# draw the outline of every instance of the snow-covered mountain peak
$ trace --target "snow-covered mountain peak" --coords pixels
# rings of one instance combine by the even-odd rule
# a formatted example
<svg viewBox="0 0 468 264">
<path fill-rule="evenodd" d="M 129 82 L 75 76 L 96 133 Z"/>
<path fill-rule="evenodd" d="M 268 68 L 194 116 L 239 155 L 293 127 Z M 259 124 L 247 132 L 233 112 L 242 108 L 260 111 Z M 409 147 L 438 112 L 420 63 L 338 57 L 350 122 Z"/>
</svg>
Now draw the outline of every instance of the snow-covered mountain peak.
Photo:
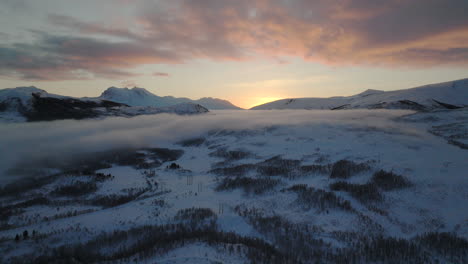
<svg viewBox="0 0 468 264">
<path fill-rule="evenodd" d="M 22 108 L 29 108 L 31 99 L 33 94 L 43 97 L 44 96 L 49 96 L 49 94 L 44 90 L 38 88 L 34 86 L 29 86 L 27 87 L 23 87 L 9 88 L 0 90 L 0 103 L 5 110 L 12 111 L 16 111 Z"/>
<path fill-rule="evenodd" d="M 47 95 L 48 93 L 44 90 L 38 88 L 34 86 L 30 86 L 26 87 L 22 87 L 10 88 L 0 90 L 0 100 L 3 100 L 9 98 L 18 98 L 22 100 L 27 100 L 31 98 L 32 93 L 39 94 L 43 95 L 41 94 Z"/>
<path fill-rule="evenodd" d="M 235 106 L 228 101 L 220 99 L 208 97 L 205 97 L 198 100 L 192 100 L 188 98 L 179 98 L 171 96 L 158 96 L 143 88 L 133 87 L 135 88 L 124 88 L 110 87 L 102 93 L 98 99 L 108 100 L 133 106 L 145 106 L 166 107 L 183 103 L 187 103 L 189 102 L 201 105 L 210 109 L 240 109 L 239 107 Z"/>
<path fill-rule="evenodd" d="M 98 99 L 107 100 L 126 104 L 132 106 L 148 106 L 165 107 L 171 104 L 165 104 L 162 102 L 162 98 L 153 94 L 147 90 L 143 88 L 139 88 L 135 87 L 130 89 L 128 88 L 124 88 L 110 87 L 104 91 Z"/>
<path fill-rule="evenodd" d="M 101 95 L 101 97 L 110 96 L 154 96 L 154 94 L 143 88 L 136 87 L 132 88 L 120 88 L 112 86 L 105 90 Z"/>
<path fill-rule="evenodd" d="M 370 89 L 368 89 L 363 92 L 356 95 L 355 96 L 363 97 L 371 95 L 376 94 L 384 93 L 384 91 L 380 90 Z"/>
</svg>

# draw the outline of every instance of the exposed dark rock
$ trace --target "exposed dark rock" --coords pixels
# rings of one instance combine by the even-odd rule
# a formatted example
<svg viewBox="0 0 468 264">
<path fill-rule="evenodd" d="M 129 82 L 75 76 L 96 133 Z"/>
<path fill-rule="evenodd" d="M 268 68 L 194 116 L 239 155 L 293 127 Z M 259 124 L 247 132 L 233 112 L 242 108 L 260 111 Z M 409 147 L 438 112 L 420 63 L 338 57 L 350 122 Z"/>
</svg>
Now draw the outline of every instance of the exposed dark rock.
<svg viewBox="0 0 468 264">
<path fill-rule="evenodd" d="M 442 106 L 445 108 L 450 109 L 459 109 L 464 107 L 462 107 L 446 103 L 441 102 L 434 99 L 432 99 L 433 101 Z"/>
<path fill-rule="evenodd" d="M 87 101 L 70 98 L 65 98 L 41 97 L 40 95 L 33 93 L 32 96 L 32 110 L 23 112 L 23 115 L 30 121 L 47 121 L 65 119 L 77 119 L 94 118 L 100 114 L 94 108 L 103 107 L 107 108 L 110 107 L 126 106 L 127 105 L 108 101 L 99 101 L 101 102 Z"/>
<path fill-rule="evenodd" d="M 330 110 L 341 110 L 348 109 L 350 106 L 350 104 L 346 104 L 344 105 L 343 105 L 336 107 L 331 108 Z"/>
</svg>

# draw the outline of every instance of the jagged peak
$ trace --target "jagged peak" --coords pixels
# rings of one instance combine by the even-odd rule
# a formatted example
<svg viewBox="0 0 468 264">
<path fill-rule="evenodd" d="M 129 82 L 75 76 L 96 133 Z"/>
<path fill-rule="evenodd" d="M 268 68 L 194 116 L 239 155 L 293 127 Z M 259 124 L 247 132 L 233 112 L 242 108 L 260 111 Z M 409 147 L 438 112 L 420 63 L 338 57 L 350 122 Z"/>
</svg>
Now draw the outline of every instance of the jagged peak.
<svg viewBox="0 0 468 264">
<path fill-rule="evenodd" d="M 150 95 L 154 96 L 155 95 L 147 90 L 148 89 L 137 87 L 129 88 L 125 87 L 121 88 L 113 86 L 108 88 L 101 94 L 104 95 L 110 95 L 118 93 L 131 93 L 141 95 Z"/>
</svg>

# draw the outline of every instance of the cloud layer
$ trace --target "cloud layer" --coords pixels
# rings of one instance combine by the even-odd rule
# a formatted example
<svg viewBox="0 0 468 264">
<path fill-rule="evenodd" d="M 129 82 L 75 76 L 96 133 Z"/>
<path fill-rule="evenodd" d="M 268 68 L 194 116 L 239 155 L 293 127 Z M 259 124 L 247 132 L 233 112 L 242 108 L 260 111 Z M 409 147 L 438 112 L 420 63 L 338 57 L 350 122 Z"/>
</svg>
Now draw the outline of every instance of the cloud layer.
<svg viewBox="0 0 468 264">
<path fill-rule="evenodd" d="M 372 129 L 394 134 L 421 135 L 407 124 L 403 124 L 392 121 L 395 117 L 410 113 L 410 111 L 396 110 L 391 111 L 383 110 L 316 111 L 304 110 L 278 111 L 262 111 L 217 111 L 203 115 L 191 116 L 182 116 L 167 114 L 140 116 L 132 118 L 109 118 L 102 120 L 63 121 L 3 124 L 0 128 L 0 146 L 2 157 L 0 161 L 0 185 L 6 170 L 15 166 L 20 162 L 34 161 L 38 159 L 49 158 L 53 160 L 63 158 L 77 158 L 80 154 L 122 148 L 166 147 L 179 140 L 206 135 L 211 132 L 219 130 L 252 130 L 275 126 L 283 127 L 286 133 L 292 129 L 304 127 L 305 134 L 325 128 L 336 127 L 337 130 L 342 131 L 347 128 L 361 128 L 366 129 L 372 123 Z"/>
<path fill-rule="evenodd" d="M 48 23 L 69 33 L 58 35 L 41 32 L 33 32 L 35 41 L 31 43 L 16 43 L 0 47 L 0 75 L 25 79 L 48 80 L 81 79 L 97 77 L 113 78 L 117 76 L 125 78 L 137 76 L 135 68 L 145 64 L 157 64 L 180 63 L 200 59 L 241 61 L 264 58 L 280 61 L 282 57 L 293 56 L 309 61 L 337 65 L 349 64 L 374 65 L 385 67 L 423 67 L 441 65 L 468 65 L 468 2 L 464 0 L 388 0 L 384 1 L 366 0 L 319 0 L 315 1 L 301 0 L 201 0 L 145 1 L 123 1 L 120 6 L 137 5 L 138 9 L 130 24 L 112 24 L 101 21 L 86 22 L 76 18 L 57 14 L 49 15 Z"/>
</svg>

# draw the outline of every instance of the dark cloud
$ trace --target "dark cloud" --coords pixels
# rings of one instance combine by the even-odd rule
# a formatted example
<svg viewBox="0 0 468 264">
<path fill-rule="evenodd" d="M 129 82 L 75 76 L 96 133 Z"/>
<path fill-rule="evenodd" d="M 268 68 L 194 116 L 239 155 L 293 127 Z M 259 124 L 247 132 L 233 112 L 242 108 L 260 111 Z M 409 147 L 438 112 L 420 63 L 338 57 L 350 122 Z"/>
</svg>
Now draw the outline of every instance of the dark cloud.
<svg viewBox="0 0 468 264">
<path fill-rule="evenodd" d="M 127 28 L 121 28 L 114 26 L 106 26 L 101 23 L 94 23 L 84 22 L 72 17 L 61 15 L 56 14 L 52 14 L 48 16 L 49 22 L 54 25 L 60 27 L 69 28 L 78 30 L 78 32 L 86 34 L 101 35 L 115 36 L 124 38 L 129 39 L 138 39 L 139 37 L 138 35 L 132 32 Z"/>
<path fill-rule="evenodd" d="M 0 47 L 0 75 L 34 79 L 60 79 L 122 76 L 127 77 L 135 76 L 132 70 L 142 64 L 181 63 L 194 59 L 229 60 L 246 60 L 264 57 L 280 61 L 284 56 L 294 56 L 321 63 L 421 67 L 439 65 L 468 65 L 466 53 L 468 44 L 468 0 L 320 0 L 239 0 L 235 1 L 221 0 L 175 0 L 171 1 L 137 1 L 141 9 L 130 25 L 117 25 L 100 21 L 88 22 L 62 15 L 49 15 L 49 23 L 70 33 L 66 36 L 40 33 L 33 44 L 16 44 Z"/>
<path fill-rule="evenodd" d="M 161 50 L 134 41 L 116 42 L 107 41 L 90 38 L 58 36 L 35 32 L 41 36 L 34 44 L 16 44 L 5 47 L 0 47 L 0 75 L 31 80 L 53 80 L 76 79 L 87 79 L 96 77 L 111 78 L 126 78 L 140 75 L 128 70 L 143 64 L 180 62 L 179 56 L 171 51 Z"/>
<path fill-rule="evenodd" d="M 464 0 L 448 0 L 444 1 L 436 0 L 415 0 L 411 1 L 394 1 L 396 4 L 375 16 L 349 25 L 357 30 L 365 33 L 368 38 L 372 43 L 383 44 L 391 44 L 417 40 L 453 30 L 463 29 L 467 29 L 468 25 L 468 1 Z"/>
</svg>

